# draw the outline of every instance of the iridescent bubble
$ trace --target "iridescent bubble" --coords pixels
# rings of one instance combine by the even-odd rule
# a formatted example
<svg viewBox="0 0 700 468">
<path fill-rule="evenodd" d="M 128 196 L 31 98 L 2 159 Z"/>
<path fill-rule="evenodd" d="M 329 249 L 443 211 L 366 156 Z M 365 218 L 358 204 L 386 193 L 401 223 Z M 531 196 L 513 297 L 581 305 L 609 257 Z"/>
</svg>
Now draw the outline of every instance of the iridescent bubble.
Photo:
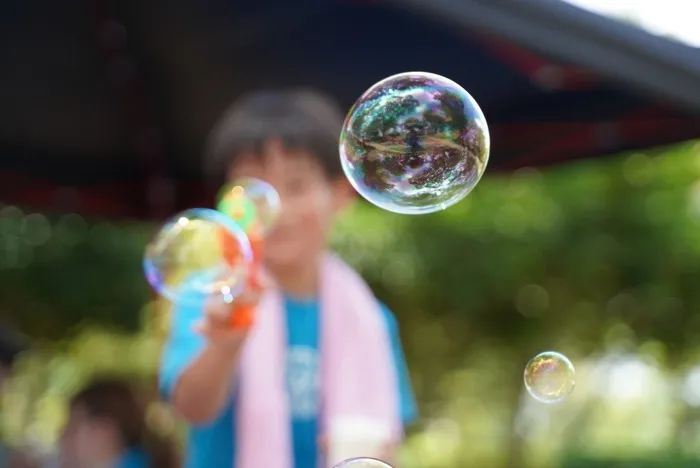
<svg viewBox="0 0 700 468">
<path fill-rule="evenodd" d="M 268 233 L 278 218 L 281 206 L 280 198 L 277 192 L 269 183 L 253 178 L 241 178 L 226 186 L 221 190 L 217 209 L 233 218 L 245 232 L 249 233 L 261 228 L 262 233 Z"/>
<path fill-rule="evenodd" d="M 530 395 L 541 402 L 548 403 L 557 403 L 563 401 L 573 390 L 575 386 L 575 370 L 573 365 L 567 357 L 557 352 L 552 351 L 548 351 L 539 354 L 530 360 L 527 365 L 524 372 L 524 380 L 525 386 Z"/>
<path fill-rule="evenodd" d="M 390 465 L 380 460 L 372 458 L 353 458 L 344 461 L 334 466 L 334 468 L 392 468 Z"/>
<path fill-rule="evenodd" d="M 400 214 L 425 214 L 445 209 L 463 199 L 477 184 L 486 169 L 490 148 L 490 137 L 485 117 L 473 97 L 457 83 L 438 75 L 420 72 L 410 72 L 392 76 L 379 82 L 367 90 L 354 105 L 345 120 L 339 143 L 342 166 L 347 177 L 356 190 L 366 199 L 380 208 Z"/>
<path fill-rule="evenodd" d="M 252 259 L 251 245 L 246 235 L 233 219 L 217 211 L 208 209 L 191 209 L 177 215 L 165 223 L 147 246 L 144 254 L 143 265 L 147 280 L 157 293 L 174 302 L 181 303 L 200 303 L 203 297 L 219 296 L 223 301 L 230 302 L 242 291 Z"/>
</svg>

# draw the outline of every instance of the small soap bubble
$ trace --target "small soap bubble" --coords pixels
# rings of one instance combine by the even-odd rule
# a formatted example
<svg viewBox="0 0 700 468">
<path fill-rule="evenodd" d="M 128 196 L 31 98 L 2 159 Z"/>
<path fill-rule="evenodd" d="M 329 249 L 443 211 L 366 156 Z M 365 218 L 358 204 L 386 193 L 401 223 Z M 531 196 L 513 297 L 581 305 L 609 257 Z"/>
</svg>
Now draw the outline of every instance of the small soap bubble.
<svg viewBox="0 0 700 468">
<path fill-rule="evenodd" d="M 573 365 L 567 357 L 557 352 L 552 351 L 548 351 L 539 354 L 530 360 L 527 365 L 524 372 L 524 380 L 525 386 L 530 395 L 539 401 L 545 403 L 558 403 L 564 400 L 573 390 L 575 386 L 575 370 Z"/>
<path fill-rule="evenodd" d="M 334 468 L 392 468 L 390 465 L 380 460 L 372 458 L 353 458 L 344 461 L 334 466 Z"/>
<path fill-rule="evenodd" d="M 421 72 L 410 72 L 391 76 L 370 87 L 354 105 L 347 116 L 340 136 L 339 149 L 343 169 L 349 181 L 360 194 L 370 202 L 383 209 L 400 214 L 426 214 L 446 209 L 467 196 L 477 184 L 486 169 L 490 148 L 490 138 L 486 120 L 479 106 L 472 96 L 458 84 L 442 76 Z"/>
<path fill-rule="evenodd" d="M 217 211 L 208 209 L 191 209 L 178 214 L 165 223 L 146 247 L 143 262 L 143 267 L 147 280 L 157 293 L 175 303 L 200 303 L 203 297 L 219 297 L 224 301 L 230 303 L 242 291 L 252 258 L 250 242 L 241 228 L 229 217 Z"/>
<path fill-rule="evenodd" d="M 276 190 L 267 182 L 254 178 L 241 178 L 225 186 L 220 193 L 217 209 L 233 218 L 247 234 L 259 229 L 264 233 L 269 232 L 279 216 L 281 205 L 280 198 Z"/>
</svg>

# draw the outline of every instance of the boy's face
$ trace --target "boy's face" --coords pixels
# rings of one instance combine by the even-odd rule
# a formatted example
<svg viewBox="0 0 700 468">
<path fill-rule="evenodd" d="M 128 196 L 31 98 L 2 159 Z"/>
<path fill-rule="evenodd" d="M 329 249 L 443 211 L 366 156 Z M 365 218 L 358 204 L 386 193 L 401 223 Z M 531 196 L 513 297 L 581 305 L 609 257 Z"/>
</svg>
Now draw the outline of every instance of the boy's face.
<svg viewBox="0 0 700 468">
<path fill-rule="evenodd" d="M 352 190 L 347 182 L 341 178 L 332 182 L 326 175 L 321 164 L 308 151 L 284 148 L 279 141 L 270 141 L 264 146 L 263 154 L 242 154 L 228 173 L 230 182 L 243 177 L 254 177 L 270 183 L 278 192 L 281 200 L 281 212 L 275 225 L 266 238 L 266 262 L 273 269 L 285 269 L 296 268 L 314 261 L 326 246 L 326 242 L 334 215 L 352 199 Z"/>
</svg>

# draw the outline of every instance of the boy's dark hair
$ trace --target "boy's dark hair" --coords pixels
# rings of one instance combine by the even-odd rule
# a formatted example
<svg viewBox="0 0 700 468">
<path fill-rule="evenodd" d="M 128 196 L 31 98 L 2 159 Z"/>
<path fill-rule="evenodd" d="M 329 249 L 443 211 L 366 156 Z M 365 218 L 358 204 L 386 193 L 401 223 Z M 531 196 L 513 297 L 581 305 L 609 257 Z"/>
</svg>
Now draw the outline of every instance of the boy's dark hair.
<svg viewBox="0 0 700 468">
<path fill-rule="evenodd" d="M 227 170 L 244 151 L 252 151 L 259 154 L 264 143 L 273 138 L 280 138 L 286 147 L 308 150 L 311 154 L 323 167 L 327 175 L 332 178 L 342 175 L 342 167 L 339 159 L 338 141 L 344 117 L 338 105 L 329 97 L 319 92 L 306 89 L 293 89 L 291 90 L 269 90 L 255 91 L 241 96 L 224 114 L 214 127 L 207 144 L 205 158 L 207 172 L 212 182 L 221 183 Z"/>
</svg>

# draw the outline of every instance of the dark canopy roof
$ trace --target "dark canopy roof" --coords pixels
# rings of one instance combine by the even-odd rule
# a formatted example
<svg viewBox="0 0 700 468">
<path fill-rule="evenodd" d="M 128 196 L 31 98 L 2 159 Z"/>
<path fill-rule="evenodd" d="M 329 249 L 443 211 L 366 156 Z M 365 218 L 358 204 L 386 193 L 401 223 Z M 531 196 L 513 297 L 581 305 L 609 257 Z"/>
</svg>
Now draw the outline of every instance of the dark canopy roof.
<svg viewBox="0 0 700 468">
<path fill-rule="evenodd" d="M 492 169 L 539 165 L 670 143 L 700 136 L 700 51 L 574 7 L 557 0 L 394 0 L 390 1 L 276 0 L 95 0 L 91 10 L 81 0 L 7 0 L 0 7 L 0 62 L 5 70 L 0 79 L 0 201 L 33 205 L 40 208 L 145 218 L 208 202 L 201 184 L 199 156 L 205 134 L 221 111 L 241 92 L 259 86 L 312 85 L 334 94 L 347 107 L 371 84 L 388 75 L 409 70 L 424 70 L 449 76 L 469 90 L 483 107 L 492 131 Z"/>
</svg>

